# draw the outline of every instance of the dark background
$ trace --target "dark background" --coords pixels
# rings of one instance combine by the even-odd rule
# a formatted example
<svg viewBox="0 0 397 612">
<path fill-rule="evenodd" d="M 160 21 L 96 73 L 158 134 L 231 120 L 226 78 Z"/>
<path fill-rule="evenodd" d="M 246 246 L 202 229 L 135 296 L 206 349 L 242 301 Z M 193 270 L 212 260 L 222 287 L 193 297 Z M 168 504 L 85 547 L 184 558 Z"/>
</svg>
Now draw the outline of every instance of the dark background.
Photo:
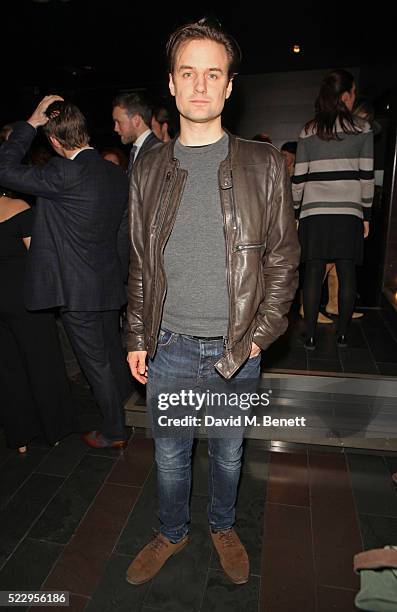
<svg viewBox="0 0 397 612">
<path fill-rule="evenodd" d="M 362 305 L 377 306 L 380 300 L 392 197 L 394 151 L 396 139 L 397 105 L 397 55 L 395 47 L 395 18 L 391 2 L 382 1 L 370 4 L 331 2 L 248 2 L 233 4 L 195 2 L 154 4 L 133 2 L 129 0 L 7 0 L 0 3 L 2 92 L 0 98 L 0 125 L 29 117 L 36 105 L 45 94 L 58 93 L 77 104 L 87 117 L 93 146 L 120 145 L 119 137 L 114 134 L 111 113 L 112 97 L 121 90 L 135 90 L 145 92 L 153 103 L 165 105 L 175 114 L 175 107 L 168 91 L 165 51 L 165 44 L 170 33 L 181 24 L 207 16 L 217 19 L 239 42 L 243 55 L 240 75 L 247 75 L 287 71 L 296 73 L 296 87 L 299 92 L 299 70 L 359 67 L 358 90 L 374 105 L 375 117 L 383 128 L 375 143 L 376 168 L 385 168 L 384 186 L 375 203 L 371 237 L 366 242 L 366 258 L 359 275 L 359 290 Z M 233 94 L 224 111 L 223 118 L 225 126 L 234 131 L 241 108 L 237 81 Z M 38 148 L 48 146 L 40 132 L 36 141 Z M 301 53 L 293 54 L 293 44 L 301 45 Z"/>
<path fill-rule="evenodd" d="M 27 117 L 40 98 L 49 93 L 60 93 L 80 105 L 98 136 L 112 131 L 111 114 L 111 99 L 117 91 L 124 89 L 142 89 L 150 92 L 155 101 L 167 101 L 168 94 L 164 48 L 169 32 L 186 21 L 208 15 L 217 18 L 227 30 L 235 36 L 244 52 L 241 74 L 302 70 L 343 66 L 359 66 L 363 68 L 365 93 L 374 100 L 387 93 L 396 83 L 396 53 L 394 47 L 394 19 L 390 16 L 391 3 L 379 2 L 370 9 L 327 2 L 267 2 L 258 8 L 258 2 L 247 2 L 227 7 L 222 3 L 164 3 L 160 5 L 119 0 L 100 2 L 92 0 L 16 0 L 3 2 L 0 9 L 2 29 L 2 73 L 3 87 L 0 104 L 0 124 Z M 297 55 L 292 52 L 293 43 L 301 44 L 302 52 Z"/>
</svg>

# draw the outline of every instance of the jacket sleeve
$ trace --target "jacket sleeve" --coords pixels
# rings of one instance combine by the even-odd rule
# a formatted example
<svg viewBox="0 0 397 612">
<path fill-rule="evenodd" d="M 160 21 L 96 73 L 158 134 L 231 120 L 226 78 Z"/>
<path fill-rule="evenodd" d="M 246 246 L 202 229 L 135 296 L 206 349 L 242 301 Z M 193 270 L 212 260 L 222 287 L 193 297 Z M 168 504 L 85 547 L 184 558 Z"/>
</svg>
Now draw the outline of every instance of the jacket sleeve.
<svg viewBox="0 0 397 612">
<path fill-rule="evenodd" d="M 263 264 L 264 290 L 265 296 L 258 309 L 257 318 L 258 323 L 252 340 L 263 349 L 268 348 L 278 337 L 284 333 L 288 325 L 287 315 L 298 285 L 298 268 L 300 256 L 300 252 L 291 198 L 291 191 L 290 180 L 285 163 L 280 162 L 270 209 L 270 216 L 267 239 L 267 244 Z"/>
<path fill-rule="evenodd" d="M 9 139 L 0 146 L 0 185 L 6 188 L 23 193 L 50 199 L 54 199 L 63 192 L 65 182 L 64 161 L 57 157 L 52 159 L 43 167 L 26 165 L 21 162 L 28 151 L 37 132 L 28 122 L 18 122 L 14 127 Z"/>
<path fill-rule="evenodd" d="M 143 233 L 143 220 L 142 199 L 140 194 L 136 171 L 134 171 L 131 178 L 129 202 L 129 233 L 131 241 L 130 259 L 128 283 L 128 294 L 127 323 L 125 337 L 126 346 L 128 351 L 141 351 L 146 350 L 144 335 L 143 312 L 143 270 L 144 256 Z"/>
</svg>

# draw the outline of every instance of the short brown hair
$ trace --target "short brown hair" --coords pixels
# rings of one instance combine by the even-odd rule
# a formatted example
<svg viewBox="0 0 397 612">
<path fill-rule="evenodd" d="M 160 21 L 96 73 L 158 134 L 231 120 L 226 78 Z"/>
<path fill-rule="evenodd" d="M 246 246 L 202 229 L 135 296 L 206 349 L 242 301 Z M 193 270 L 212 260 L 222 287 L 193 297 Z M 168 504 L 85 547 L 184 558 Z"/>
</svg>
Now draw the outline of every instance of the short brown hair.
<svg viewBox="0 0 397 612">
<path fill-rule="evenodd" d="M 140 115 L 144 122 L 149 128 L 152 114 L 152 108 L 143 95 L 131 92 L 119 93 L 113 100 L 112 105 L 113 108 L 118 106 L 124 109 L 130 118 L 136 115 Z"/>
<path fill-rule="evenodd" d="M 87 129 L 87 123 L 85 117 L 77 107 L 71 103 L 62 101 L 54 101 L 47 109 L 46 114 L 50 120 L 43 126 L 43 130 L 47 137 L 55 137 L 60 143 L 64 147 L 70 150 L 76 148 L 83 147 L 89 143 L 89 137 Z"/>
<path fill-rule="evenodd" d="M 220 24 L 206 18 L 204 18 L 196 22 L 190 22 L 180 27 L 170 35 L 166 47 L 169 73 L 173 74 L 175 68 L 176 56 L 181 46 L 188 41 L 193 40 L 208 39 L 223 45 L 226 51 L 229 60 L 228 73 L 229 79 L 237 75 L 240 62 L 241 62 L 241 50 L 236 40 L 230 35 L 221 29 Z"/>
</svg>

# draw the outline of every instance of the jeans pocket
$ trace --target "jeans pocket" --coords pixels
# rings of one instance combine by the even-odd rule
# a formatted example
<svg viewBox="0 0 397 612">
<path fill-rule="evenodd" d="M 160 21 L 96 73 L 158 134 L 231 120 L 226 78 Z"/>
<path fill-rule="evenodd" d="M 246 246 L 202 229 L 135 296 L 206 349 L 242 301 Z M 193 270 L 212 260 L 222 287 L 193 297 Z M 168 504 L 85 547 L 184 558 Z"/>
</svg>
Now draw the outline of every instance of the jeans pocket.
<svg viewBox="0 0 397 612">
<path fill-rule="evenodd" d="M 174 335 L 172 331 L 161 329 L 159 333 L 158 344 L 158 348 L 163 348 L 169 345 Z"/>
</svg>

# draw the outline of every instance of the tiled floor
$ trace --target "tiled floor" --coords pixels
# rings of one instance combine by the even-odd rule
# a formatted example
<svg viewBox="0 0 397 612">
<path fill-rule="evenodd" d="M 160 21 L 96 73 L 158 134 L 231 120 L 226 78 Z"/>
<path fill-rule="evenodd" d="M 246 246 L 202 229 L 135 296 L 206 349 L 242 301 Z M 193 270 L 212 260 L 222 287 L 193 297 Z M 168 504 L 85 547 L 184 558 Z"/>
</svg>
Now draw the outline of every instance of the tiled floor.
<svg viewBox="0 0 397 612">
<path fill-rule="evenodd" d="M 397 376 L 397 312 L 385 302 L 383 309 L 363 309 L 364 317 L 353 321 L 348 332 L 349 347 L 341 349 L 336 346 L 335 337 L 337 325 L 337 317 L 332 317 L 334 324 L 317 324 L 317 347 L 315 351 L 306 351 L 303 346 L 304 321 L 299 317 L 297 307 L 293 307 L 290 314 L 290 325 L 286 333 L 267 350 L 263 358 L 263 366 L 266 371 L 304 371 L 346 373 L 372 375 Z"/>
<path fill-rule="evenodd" d="M 71 595 L 70 611 L 109 612 L 224 612 L 289 612 L 301 610 L 308 612 L 354 612 L 354 595 L 359 587 L 359 578 L 352 571 L 353 555 L 361 550 L 397 543 L 397 491 L 390 476 L 397 468 L 397 453 L 386 456 L 378 451 L 356 450 L 251 440 L 247 441 L 237 509 L 237 529 L 250 555 L 251 573 L 249 582 L 242 586 L 232 585 L 223 575 L 210 541 L 206 516 L 207 492 L 207 452 L 205 440 L 196 446 L 193 475 L 191 540 L 188 547 L 169 562 L 152 582 L 134 588 L 124 580 L 126 569 L 137 551 L 147 542 L 158 525 L 156 516 L 157 496 L 152 441 L 140 432 L 132 434 L 126 452 L 88 450 L 76 434 L 67 438 L 54 448 L 38 443 L 30 448 L 27 456 L 20 456 L 6 448 L 0 432 L 0 590 L 69 590 Z M 270 371 L 307 371 L 397 376 L 397 317 L 393 310 L 387 308 L 380 310 L 367 310 L 363 319 L 352 324 L 349 349 L 337 350 L 334 343 L 335 325 L 320 326 L 318 349 L 310 355 L 304 350 L 300 338 L 304 326 L 293 309 L 289 331 L 265 354 L 264 369 Z M 81 429 L 95 428 L 99 423 L 99 416 L 88 388 L 75 366 L 72 355 L 67 355 L 68 372 L 75 377 L 74 390 L 82 406 Z"/>
<path fill-rule="evenodd" d="M 207 490 L 207 452 L 205 440 L 198 443 L 195 452 L 191 509 L 192 517 L 190 545 L 181 553 L 171 560 L 152 582 L 136 587 L 126 583 L 125 572 L 136 552 L 147 542 L 158 525 L 156 516 L 157 498 L 152 442 L 139 432 L 132 435 L 127 451 L 95 451 L 86 448 L 77 435 L 70 436 L 54 449 L 38 444 L 30 448 L 27 456 L 19 456 L 0 443 L 0 590 L 68 590 L 71 594 L 71 611 L 114 612 L 221 612 L 228 610 L 251 612 L 290 612 L 297 609 L 307 612 L 354 611 L 353 601 L 360 584 L 352 569 L 353 555 L 361 550 L 397 543 L 397 492 L 390 478 L 391 472 L 397 470 L 397 454 L 385 457 L 378 452 L 360 452 L 294 444 L 279 446 L 261 441 L 247 440 L 237 508 L 237 529 L 250 555 L 251 575 L 247 585 L 235 586 L 224 577 L 210 541 L 206 516 Z M 86 421 L 94 426 L 97 417 L 88 390 L 80 384 L 74 389 L 83 402 Z"/>
</svg>

